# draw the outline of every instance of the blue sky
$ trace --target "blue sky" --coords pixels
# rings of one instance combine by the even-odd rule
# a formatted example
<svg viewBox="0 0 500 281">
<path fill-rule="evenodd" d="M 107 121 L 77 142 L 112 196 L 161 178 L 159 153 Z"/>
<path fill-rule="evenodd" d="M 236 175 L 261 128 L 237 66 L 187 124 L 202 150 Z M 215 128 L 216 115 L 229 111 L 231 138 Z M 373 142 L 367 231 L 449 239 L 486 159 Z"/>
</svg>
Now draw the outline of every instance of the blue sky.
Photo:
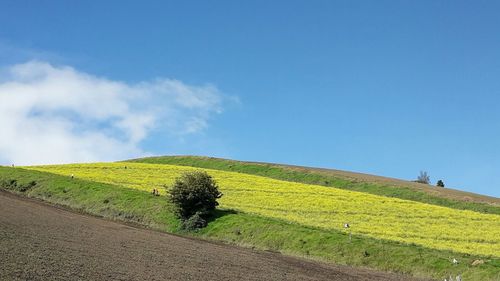
<svg viewBox="0 0 500 281">
<path fill-rule="evenodd" d="M 433 183 L 442 178 L 447 186 L 495 196 L 500 196 L 500 35 L 500 3 L 493 1 L 226 1 L 79 1 L 1 1 L 0 8 L 0 100 L 12 113 L 0 115 L 0 129 L 11 133 L 0 140 L 0 162 L 26 163 L 110 160 L 139 155 L 191 154 L 334 168 L 414 180 L 421 169 L 429 172 Z M 32 128 L 30 132 L 20 133 L 21 128 Z M 57 156 L 54 147 L 64 147 Z M 104 113 L 95 109 L 113 109 Z"/>
</svg>

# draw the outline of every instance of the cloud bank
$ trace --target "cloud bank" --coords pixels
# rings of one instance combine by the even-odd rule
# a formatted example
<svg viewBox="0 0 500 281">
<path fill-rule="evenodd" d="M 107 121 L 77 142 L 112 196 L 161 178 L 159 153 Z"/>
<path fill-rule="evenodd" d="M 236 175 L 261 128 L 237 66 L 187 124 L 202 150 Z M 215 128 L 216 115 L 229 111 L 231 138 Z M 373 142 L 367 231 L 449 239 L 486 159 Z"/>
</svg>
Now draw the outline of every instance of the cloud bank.
<svg viewBox="0 0 500 281">
<path fill-rule="evenodd" d="M 119 160 L 148 154 L 139 146 L 153 130 L 162 130 L 169 134 L 182 136 L 199 132 L 205 129 L 211 116 L 222 111 L 222 96 L 216 87 L 210 85 L 198 86 L 188 85 L 178 80 L 166 79 L 158 79 L 131 84 L 119 81 L 115 81 L 81 72 L 68 66 L 55 66 L 45 62 L 31 61 L 26 63 L 13 65 L 5 69 L 0 75 L 0 163 L 8 164 L 12 163 L 25 165 L 36 164 L 86 162 Z"/>
</svg>

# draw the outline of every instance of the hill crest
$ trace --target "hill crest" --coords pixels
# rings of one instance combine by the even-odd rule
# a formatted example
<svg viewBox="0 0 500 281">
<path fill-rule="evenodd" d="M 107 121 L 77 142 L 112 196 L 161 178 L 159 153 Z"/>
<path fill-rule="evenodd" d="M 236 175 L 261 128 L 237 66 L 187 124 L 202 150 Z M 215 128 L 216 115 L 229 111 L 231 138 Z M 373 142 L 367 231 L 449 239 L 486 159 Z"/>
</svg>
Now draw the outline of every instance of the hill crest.
<svg viewBox="0 0 500 281">
<path fill-rule="evenodd" d="M 354 172 L 333 169 L 309 167 L 285 164 L 235 160 L 214 157 L 186 155 L 177 155 L 173 156 L 158 156 L 134 159 L 127 161 L 136 162 L 163 164 L 170 164 L 239 172 L 265 176 L 277 179 L 349 189 L 354 190 L 392 197 L 397 197 L 405 199 L 424 202 L 432 204 L 438 199 L 445 199 L 467 203 L 476 204 L 483 204 L 496 207 L 500 207 L 500 198 L 453 189 L 448 187 L 444 188 L 393 178 Z M 426 197 L 424 201 L 417 198 L 412 198 L 413 196 L 421 198 Z M 415 191 L 414 195 L 408 193 L 408 191 Z"/>
</svg>

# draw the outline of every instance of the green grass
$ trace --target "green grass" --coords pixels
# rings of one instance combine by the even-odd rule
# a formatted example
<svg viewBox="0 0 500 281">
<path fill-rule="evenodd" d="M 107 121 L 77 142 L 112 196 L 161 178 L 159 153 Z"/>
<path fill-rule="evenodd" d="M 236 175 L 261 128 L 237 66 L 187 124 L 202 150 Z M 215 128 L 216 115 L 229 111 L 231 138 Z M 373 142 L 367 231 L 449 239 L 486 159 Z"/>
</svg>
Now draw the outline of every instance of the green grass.
<svg viewBox="0 0 500 281">
<path fill-rule="evenodd" d="M 461 274 L 465 280 L 500 280 L 500 259 L 490 259 L 484 268 L 470 266 L 475 259 L 485 259 L 477 256 L 471 256 L 445 251 L 435 250 L 418 246 L 368 238 L 361 236 L 353 236 L 351 241 L 347 233 L 335 231 L 329 231 L 247 214 L 235 213 L 220 217 L 196 234 L 197 236 L 247 246 L 253 246 L 258 249 L 278 251 L 285 254 L 294 255 L 352 266 L 359 266 L 411 275 L 418 277 L 442 279 L 446 276 Z M 453 256 L 462 262 L 456 266 L 450 263 Z"/>
<path fill-rule="evenodd" d="M 156 164 L 166 164 L 187 166 L 220 170 L 237 172 L 262 176 L 280 180 L 327 186 L 369 193 L 372 194 L 409 200 L 436 205 L 463 210 L 469 210 L 483 213 L 494 214 L 500 214 L 500 207 L 495 206 L 484 203 L 470 202 L 450 199 L 432 195 L 427 193 L 406 187 L 399 187 L 375 183 L 363 182 L 359 182 L 338 177 L 325 175 L 321 173 L 305 172 L 295 170 L 271 164 L 249 163 L 231 160 L 215 158 L 188 156 L 166 156 L 162 157 L 153 157 L 129 160 L 126 162 L 136 162 Z"/>
<path fill-rule="evenodd" d="M 177 228 L 179 223 L 166 201 L 164 197 L 145 196 L 149 194 L 124 187 L 101 183 L 70 178 L 43 172 L 25 170 L 20 168 L 10 168 L 0 167 L 0 188 L 30 197 L 37 198 L 57 205 L 66 206 L 79 211 L 107 218 L 138 223 L 143 225 L 170 232 Z"/>
<path fill-rule="evenodd" d="M 0 167 L 0 188 L 25 196 L 37 198 L 83 212 L 116 220 L 132 222 L 163 231 L 225 242 L 260 249 L 277 251 L 287 254 L 342 264 L 367 267 L 380 270 L 409 274 L 416 276 L 441 279 L 450 274 L 462 274 L 465 280 L 500 280 L 500 259 L 459 254 L 448 251 L 435 250 L 417 246 L 353 235 L 351 240 L 346 232 L 325 230 L 229 210 L 219 210 L 207 228 L 195 233 L 187 233 L 180 230 L 178 221 L 172 213 L 172 207 L 164 196 L 156 197 L 146 192 L 114 185 L 86 181 L 48 173 L 14 168 Z M 471 266 L 472 260 L 483 259 L 486 263 L 478 266 Z M 452 265 L 450 260 L 454 257 L 461 262 L 457 265 Z"/>
</svg>

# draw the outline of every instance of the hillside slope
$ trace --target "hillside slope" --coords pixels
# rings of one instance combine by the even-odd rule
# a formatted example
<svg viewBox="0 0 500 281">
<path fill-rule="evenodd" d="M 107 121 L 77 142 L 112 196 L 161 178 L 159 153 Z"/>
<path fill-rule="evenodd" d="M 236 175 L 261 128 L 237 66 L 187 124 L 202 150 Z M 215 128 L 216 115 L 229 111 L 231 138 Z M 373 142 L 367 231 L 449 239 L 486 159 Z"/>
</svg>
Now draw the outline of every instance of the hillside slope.
<svg viewBox="0 0 500 281">
<path fill-rule="evenodd" d="M 500 280 L 500 259 L 492 257 L 485 257 L 442 250 L 437 250 L 410 244 L 400 243 L 353 234 L 351 239 L 344 231 L 327 230 L 251 214 L 228 210 L 219 210 L 207 228 L 195 233 L 186 233 L 179 230 L 178 223 L 172 213 L 170 203 L 163 197 L 151 196 L 150 192 L 120 186 L 94 182 L 77 178 L 73 179 L 67 175 L 60 175 L 18 168 L 0 167 L 0 188 L 25 196 L 43 199 L 48 202 L 80 211 L 117 220 L 132 222 L 169 232 L 211 239 L 266 250 L 278 251 L 285 254 L 294 255 L 336 263 L 373 268 L 380 270 L 409 274 L 421 277 L 431 277 L 440 280 L 449 275 L 461 274 L 464 280 Z M 117 174 L 109 169 L 101 169 L 105 175 Z M 461 261 L 456 266 L 451 263 L 452 256 Z M 473 265 L 472 262 L 482 260 L 483 264 Z"/>
<path fill-rule="evenodd" d="M 224 196 L 220 200 L 220 208 L 234 210 L 287 221 L 293 223 L 330 230 L 344 231 L 343 223 L 351 224 L 350 232 L 379 239 L 418 244 L 425 247 L 479 255 L 500 257 L 500 215 L 478 213 L 467 210 L 459 210 L 412 201 L 322 186 L 282 181 L 260 176 L 218 170 L 204 169 L 217 181 Z M 78 178 L 99 182 L 124 186 L 149 192 L 154 188 L 160 189 L 164 195 L 167 191 L 162 187 L 168 187 L 184 172 L 193 171 L 198 168 L 163 164 L 127 163 L 95 163 L 89 164 L 55 165 L 28 167 L 27 168 L 64 175 L 73 175 Z"/>
<path fill-rule="evenodd" d="M 469 210 L 486 213 L 500 214 L 500 199 L 493 197 L 447 188 L 441 188 L 409 181 L 359 173 L 329 169 L 305 167 L 270 163 L 250 162 L 198 156 L 161 156 L 127 160 L 127 162 L 136 162 L 158 164 L 170 164 L 237 172 L 263 176 L 281 180 L 327 186 L 398 198 L 464 210 Z"/>
<path fill-rule="evenodd" d="M 138 280 L 169 280 L 173 281 L 192 280 L 218 281 L 225 280 L 272 281 L 285 279 L 291 281 L 319 281 L 323 280 L 340 281 L 378 281 L 417 280 L 393 274 L 387 274 L 365 269 L 331 265 L 283 256 L 276 253 L 257 251 L 237 247 L 177 236 L 125 225 L 71 212 L 0 192 L 0 226 L 0 238 L 9 238 L 0 240 L 0 255 L 2 259 L 0 269 L 0 280 Z"/>
</svg>

